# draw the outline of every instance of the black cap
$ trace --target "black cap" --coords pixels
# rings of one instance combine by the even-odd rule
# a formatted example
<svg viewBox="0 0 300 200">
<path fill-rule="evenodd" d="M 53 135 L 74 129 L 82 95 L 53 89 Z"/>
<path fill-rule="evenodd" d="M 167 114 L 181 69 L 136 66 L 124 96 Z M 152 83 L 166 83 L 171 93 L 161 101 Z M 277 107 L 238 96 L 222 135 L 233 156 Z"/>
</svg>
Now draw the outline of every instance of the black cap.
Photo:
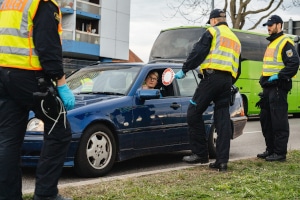
<svg viewBox="0 0 300 200">
<path fill-rule="evenodd" d="M 272 15 L 268 20 L 267 22 L 262 25 L 264 26 L 268 25 L 266 26 L 271 26 L 276 23 L 276 24 L 281 23 L 282 25 L 283 22 L 281 18 L 282 17 L 280 17 L 277 15 Z"/>
<path fill-rule="evenodd" d="M 209 19 L 207 22 L 208 25 L 210 23 L 210 19 L 215 18 L 222 17 L 226 17 L 226 13 L 221 9 L 215 9 L 211 11 Z"/>
</svg>

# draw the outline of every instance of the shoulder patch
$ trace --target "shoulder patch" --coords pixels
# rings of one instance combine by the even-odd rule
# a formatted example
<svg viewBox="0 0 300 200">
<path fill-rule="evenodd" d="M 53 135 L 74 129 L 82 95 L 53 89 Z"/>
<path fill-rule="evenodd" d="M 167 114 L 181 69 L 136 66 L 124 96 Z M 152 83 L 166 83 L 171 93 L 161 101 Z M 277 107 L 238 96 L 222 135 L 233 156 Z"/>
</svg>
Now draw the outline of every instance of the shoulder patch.
<svg viewBox="0 0 300 200">
<path fill-rule="evenodd" d="M 56 12 L 54 12 L 54 16 L 57 21 L 60 21 L 60 17 L 58 13 Z"/>
<path fill-rule="evenodd" d="M 286 54 L 288 57 L 292 57 L 293 55 L 293 51 L 291 49 L 286 51 Z"/>
</svg>

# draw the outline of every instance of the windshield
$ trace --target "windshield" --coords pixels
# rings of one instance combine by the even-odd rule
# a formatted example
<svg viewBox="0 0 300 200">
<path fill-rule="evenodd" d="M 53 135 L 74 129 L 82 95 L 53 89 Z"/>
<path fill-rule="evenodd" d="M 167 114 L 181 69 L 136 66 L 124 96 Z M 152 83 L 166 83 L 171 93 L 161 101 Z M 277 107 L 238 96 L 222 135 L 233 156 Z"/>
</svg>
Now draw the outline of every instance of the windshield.
<svg viewBox="0 0 300 200">
<path fill-rule="evenodd" d="M 98 68 L 88 68 L 80 70 L 73 74 L 67 79 L 67 83 L 74 94 L 110 94 L 125 95 L 131 86 L 131 85 L 138 73 L 139 68 L 135 67 L 104 67 L 102 66 Z"/>
<path fill-rule="evenodd" d="M 179 29 L 173 29 L 161 32 L 154 43 L 150 55 L 149 63 L 150 62 L 154 60 L 165 59 L 182 59 L 182 60 L 186 59 L 188 55 L 191 51 L 194 44 L 198 41 L 202 34 L 205 30 L 204 28 L 181 28 Z"/>
</svg>

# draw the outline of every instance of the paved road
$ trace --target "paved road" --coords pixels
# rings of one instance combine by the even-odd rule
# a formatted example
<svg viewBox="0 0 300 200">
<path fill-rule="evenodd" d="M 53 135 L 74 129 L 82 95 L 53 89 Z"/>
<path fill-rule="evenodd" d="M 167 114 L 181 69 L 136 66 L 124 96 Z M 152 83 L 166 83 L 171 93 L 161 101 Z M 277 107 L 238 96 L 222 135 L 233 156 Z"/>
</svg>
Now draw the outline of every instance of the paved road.
<svg viewBox="0 0 300 200">
<path fill-rule="evenodd" d="M 88 179 L 84 178 L 78 178 L 73 171 L 72 168 L 65 168 L 60 181 L 60 187 L 71 185 L 83 185 L 88 183 L 99 182 L 125 177 L 134 176 L 145 174 L 157 173 L 161 171 L 168 171 L 168 170 L 185 168 L 191 165 L 181 162 L 182 156 L 190 153 L 187 151 L 185 152 L 180 152 L 168 154 L 149 156 L 134 159 L 119 163 L 116 164 L 111 172 L 107 176 L 98 178 L 92 178 Z M 262 135 L 260 125 L 258 119 L 250 119 L 247 123 L 243 135 L 231 141 L 230 159 L 232 160 L 255 157 L 257 153 L 263 152 L 265 150 L 264 139 Z M 288 146 L 288 150 L 295 149 L 300 149 L 300 136 L 299 132 L 300 128 L 300 118 L 290 118 L 290 127 L 291 133 Z M 34 169 L 28 168 L 23 168 L 23 193 L 33 192 L 34 186 Z"/>
</svg>

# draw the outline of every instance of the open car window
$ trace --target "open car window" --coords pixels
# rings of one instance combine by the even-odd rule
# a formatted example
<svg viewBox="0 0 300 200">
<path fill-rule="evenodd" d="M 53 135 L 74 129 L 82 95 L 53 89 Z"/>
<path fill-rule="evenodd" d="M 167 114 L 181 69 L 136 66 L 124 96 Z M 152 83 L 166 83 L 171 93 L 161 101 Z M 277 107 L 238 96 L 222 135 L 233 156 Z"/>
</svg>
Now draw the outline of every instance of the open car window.
<svg viewBox="0 0 300 200">
<path fill-rule="evenodd" d="M 161 96 L 165 98 L 179 96 L 187 97 L 191 97 L 193 96 L 198 84 L 195 76 L 193 71 L 192 70 L 188 72 L 187 73 L 185 78 L 181 79 L 173 80 L 173 82 L 169 85 L 163 85 L 161 77 L 162 77 L 162 74 L 165 69 L 161 69 L 160 72 L 158 69 L 159 75 L 160 77 L 157 85 L 155 88 L 160 90 Z M 173 69 L 175 73 L 180 69 Z"/>
<path fill-rule="evenodd" d="M 146 77 L 143 79 L 147 79 L 146 78 L 151 72 L 156 71 L 158 73 L 159 77 L 157 83 L 157 85 L 153 88 L 155 89 L 159 89 L 161 94 L 161 98 L 165 98 L 177 96 L 174 94 L 176 93 L 174 87 L 174 82 L 167 86 L 165 85 L 163 85 L 162 80 L 162 75 L 164 71 L 167 68 L 163 69 L 159 68 L 160 69 L 153 69 L 147 73 Z M 144 82 L 143 83 L 144 85 Z"/>
</svg>

